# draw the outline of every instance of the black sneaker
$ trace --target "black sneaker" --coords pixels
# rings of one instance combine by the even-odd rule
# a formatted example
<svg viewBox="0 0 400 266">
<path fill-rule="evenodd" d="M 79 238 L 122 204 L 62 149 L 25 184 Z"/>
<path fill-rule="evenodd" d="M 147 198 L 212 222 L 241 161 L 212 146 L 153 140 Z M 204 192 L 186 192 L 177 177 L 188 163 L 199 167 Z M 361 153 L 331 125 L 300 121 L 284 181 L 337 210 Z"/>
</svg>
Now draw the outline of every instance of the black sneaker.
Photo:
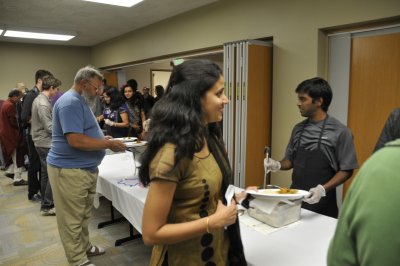
<svg viewBox="0 0 400 266">
<path fill-rule="evenodd" d="M 35 202 L 39 202 L 41 201 L 41 197 L 40 194 L 36 194 L 38 193 L 34 194 L 33 196 L 29 196 L 28 194 L 28 199 L 31 201 Z"/>
<path fill-rule="evenodd" d="M 10 178 L 13 179 L 14 177 L 14 173 L 5 173 L 5 176 Z"/>
<path fill-rule="evenodd" d="M 13 182 L 13 185 L 16 186 L 21 186 L 28 185 L 28 182 L 23 179 L 19 180 L 21 181 L 17 181 Z"/>
<path fill-rule="evenodd" d="M 55 216 L 56 214 L 54 206 L 53 208 L 47 209 L 42 209 L 40 212 L 42 216 Z"/>
</svg>

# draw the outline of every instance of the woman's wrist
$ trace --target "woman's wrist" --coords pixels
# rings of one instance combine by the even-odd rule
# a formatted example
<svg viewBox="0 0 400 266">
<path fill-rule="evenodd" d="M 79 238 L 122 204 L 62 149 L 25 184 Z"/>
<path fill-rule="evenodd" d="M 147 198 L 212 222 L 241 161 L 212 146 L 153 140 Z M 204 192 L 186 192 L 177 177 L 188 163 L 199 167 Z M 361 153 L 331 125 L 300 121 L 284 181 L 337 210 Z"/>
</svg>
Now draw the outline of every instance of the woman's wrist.
<svg viewBox="0 0 400 266">
<path fill-rule="evenodd" d="M 215 214 L 211 215 L 207 217 L 208 221 L 207 222 L 207 226 L 208 232 L 210 232 L 218 228 L 215 224 L 215 215 L 213 215 Z"/>
</svg>

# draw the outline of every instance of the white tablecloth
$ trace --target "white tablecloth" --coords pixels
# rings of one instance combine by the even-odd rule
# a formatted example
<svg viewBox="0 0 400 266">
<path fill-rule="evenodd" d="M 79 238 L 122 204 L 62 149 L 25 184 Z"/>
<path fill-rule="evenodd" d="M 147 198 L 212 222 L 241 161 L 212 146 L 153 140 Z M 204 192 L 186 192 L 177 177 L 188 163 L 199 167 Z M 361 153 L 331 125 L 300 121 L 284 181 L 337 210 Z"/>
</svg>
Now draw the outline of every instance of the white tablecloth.
<svg viewBox="0 0 400 266">
<path fill-rule="evenodd" d="M 301 214 L 301 220 L 291 225 L 281 228 L 277 230 L 261 223 L 256 222 L 252 225 L 248 222 L 251 218 L 246 215 L 240 217 L 241 223 L 240 223 L 245 255 L 249 265 L 270 266 L 291 266 L 295 265 L 320 266 L 326 265 L 327 250 L 329 245 L 330 240 L 333 236 L 337 220 L 326 216 L 321 215 L 302 209 Z M 147 189 L 137 185 L 137 169 L 135 172 L 135 163 L 131 152 L 125 152 L 106 156 L 99 168 L 99 177 L 97 183 L 97 192 L 109 199 L 117 210 L 140 232 L 143 209 L 147 193 Z"/>
<path fill-rule="evenodd" d="M 132 152 L 128 152 L 122 153 L 118 153 L 110 155 L 106 155 L 102 163 L 99 167 L 99 176 L 97 182 L 97 192 L 110 200 L 115 208 L 141 233 L 142 214 L 147 193 L 147 188 L 145 188 L 138 186 L 139 180 L 137 179 L 138 171 L 136 167 L 139 164 L 133 160 Z"/>
<path fill-rule="evenodd" d="M 241 221 L 241 234 L 245 252 L 246 259 L 249 265 L 270 266 L 322 266 L 326 265 L 327 251 L 336 226 L 337 220 L 332 218 L 315 213 L 302 209 L 301 212 L 301 220 L 291 225 L 285 227 L 266 235 L 257 230 L 257 227 L 251 227 L 245 226 Z M 268 227 L 264 223 L 263 226 Z"/>
</svg>

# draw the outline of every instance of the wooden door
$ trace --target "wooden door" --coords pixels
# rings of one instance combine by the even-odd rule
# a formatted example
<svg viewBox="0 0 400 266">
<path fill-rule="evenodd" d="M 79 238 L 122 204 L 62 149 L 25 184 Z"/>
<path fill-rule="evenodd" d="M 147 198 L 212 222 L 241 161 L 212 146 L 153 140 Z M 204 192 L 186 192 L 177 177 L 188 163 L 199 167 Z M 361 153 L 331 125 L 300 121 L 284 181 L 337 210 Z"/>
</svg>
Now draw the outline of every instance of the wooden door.
<svg viewBox="0 0 400 266">
<path fill-rule="evenodd" d="M 391 34 L 362 37 L 356 37 L 352 39 L 350 81 L 348 124 L 354 136 L 354 140 L 358 158 L 359 166 L 371 155 L 386 120 L 391 111 L 400 106 L 400 33 L 393 33 Z M 352 182 L 352 178 L 344 184 L 344 194 Z"/>
<path fill-rule="evenodd" d="M 272 47 L 260 45 L 252 45 L 250 44 L 248 48 L 248 80 L 247 111 L 246 156 L 245 187 L 253 185 L 259 186 L 263 185 L 264 177 L 264 168 L 263 161 L 265 156 L 264 151 L 265 146 L 271 146 L 272 91 Z"/>
<path fill-rule="evenodd" d="M 108 71 L 103 73 L 104 78 L 107 80 L 107 84 L 108 86 L 112 86 L 116 88 L 120 88 L 117 86 L 119 86 L 118 81 L 117 72 L 110 72 Z"/>
</svg>

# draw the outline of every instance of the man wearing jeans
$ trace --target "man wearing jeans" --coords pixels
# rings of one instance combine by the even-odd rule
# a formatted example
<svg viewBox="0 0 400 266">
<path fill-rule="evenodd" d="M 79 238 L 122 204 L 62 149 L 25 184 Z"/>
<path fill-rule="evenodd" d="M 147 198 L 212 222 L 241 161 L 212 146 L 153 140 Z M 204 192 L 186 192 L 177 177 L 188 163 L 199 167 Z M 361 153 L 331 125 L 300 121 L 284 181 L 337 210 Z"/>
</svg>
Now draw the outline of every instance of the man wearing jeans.
<svg viewBox="0 0 400 266">
<path fill-rule="evenodd" d="M 40 182 L 41 176 L 41 172 L 40 159 L 35 148 L 34 144 L 32 140 L 31 131 L 31 113 L 33 100 L 38 96 L 42 89 L 43 77 L 50 75 L 52 75 L 52 73 L 46 70 L 41 69 L 36 71 L 35 76 L 35 87 L 31 90 L 23 97 L 23 101 L 21 111 L 21 118 L 22 126 L 25 132 L 28 149 L 29 164 L 28 173 L 28 199 L 33 201 L 37 201 L 41 199 L 41 197 L 38 192 L 40 191 L 41 187 Z"/>
<path fill-rule="evenodd" d="M 55 215 L 55 211 L 54 206 L 51 186 L 48 180 L 47 166 L 46 159 L 51 146 L 52 130 L 52 110 L 51 97 L 55 95 L 61 84 L 59 80 L 52 76 L 44 76 L 42 86 L 42 91 L 34 100 L 32 104 L 31 129 L 32 140 L 33 140 L 35 147 L 40 159 L 41 169 L 41 192 L 42 198 L 40 211 L 43 216 Z"/>
<path fill-rule="evenodd" d="M 52 144 L 47 158 L 48 172 L 53 194 L 59 233 L 68 261 L 71 265 L 90 266 L 94 265 L 87 258 L 91 256 L 104 254 L 104 249 L 91 244 L 89 240 L 89 231 L 88 227 L 94 196 L 96 192 L 96 183 L 98 172 L 98 166 L 105 155 L 105 149 L 110 149 L 114 151 L 123 151 L 127 148 L 121 141 L 105 139 L 94 115 L 85 101 L 83 95 L 93 97 L 102 83 L 102 76 L 100 72 L 92 67 L 88 66 L 79 70 L 75 77 L 73 86 L 68 92 L 64 93 L 54 106 L 53 113 Z"/>
</svg>

